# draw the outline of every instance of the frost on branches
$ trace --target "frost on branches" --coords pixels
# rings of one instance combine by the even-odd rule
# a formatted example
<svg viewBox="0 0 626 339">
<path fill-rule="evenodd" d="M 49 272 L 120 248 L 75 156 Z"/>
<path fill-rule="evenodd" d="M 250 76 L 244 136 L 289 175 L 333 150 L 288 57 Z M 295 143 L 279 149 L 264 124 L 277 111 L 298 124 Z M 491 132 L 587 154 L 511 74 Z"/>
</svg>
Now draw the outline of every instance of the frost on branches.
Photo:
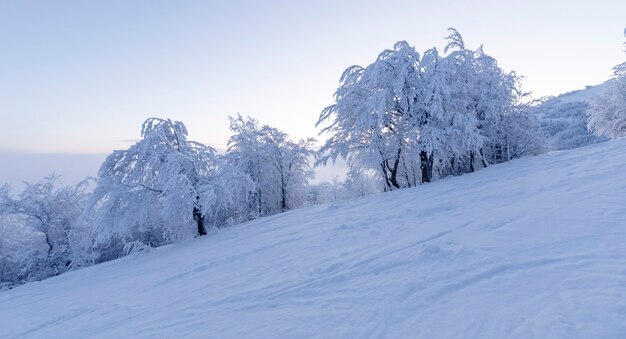
<svg viewBox="0 0 626 339">
<path fill-rule="evenodd" d="M 396 43 L 393 49 L 383 51 L 372 64 L 366 67 L 352 66 L 345 70 L 340 79 L 340 85 L 335 94 L 335 104 L 324 109 L 317 123 L 329 137 L 320 151 L 322 155 L 318 163 L 324 164 L 339 157 L 347 159 L 355 165 L 377 171 L 387 190 L 409 187 L 441 177 L 474 171 L 478 167 L 509 160 L 514 157 L 538 153 L 540 149 L 536 134 L 536 122 L 523 109 L 521 102 L 524 96 L 519 87 L 519 79 L 513 72 L 507 73 L 498 67 L 496 60 L 484 53 L 483 49 L 471 50 L 466 47 L 460 33 L 450 28 L 444 57 L 434 48 L 421 55 L 405 41 Z"/>
<path fill-rule="evenodd" d="M 588 127 L 590 131 L 597 135 L 613 139 L 626 136 L 626 61 L 614 68 L 615 78 L 609 82 L 604 92 L 591 101 L 591 106 L 588 112 Z"/>
<path fill-rule="evenodd" d="M 0 286 L 6 284 L 11 285 L 45 278 L 63 273 L 80 262 L 82 235 L 77 227 L 87 195 L 90 180 L 85 180 L 74 186 L 59 187 L 59 176 L 51 175 L 35 183 L 27 183 L 23 191 L 15 197 L 11 195 L 8 185 L 0 187 Z"/>
<path fill-rule="evenodd" d="M 224 159 L 216 154 L 213 148 L 187 139 L 187 130 L 182 122 L 155 118 L 150 118 L 143 123 L 141 134 L 142 139 L 128 149 L 115 151 L 105 161 L 99 171 L 98 183 L 87 206 L 87 214 L 92 214 L 92 226 L 97 243 L 106 246 L 125 246 L 126 250 L 145 245 L 152 247 L 207 233 L 208 228 L 225 224 L 234 219 L 246 217 L 239 213 L 239 207 L 246 205 L 252 185 L 246 176 L 232 169 Z"/>
<path fill-rule="evenodd" d="M 254 190 L 253 197 L 249 202 L 248 207 L 252 213 L 258 216 L 269 215 L 304 206 L 307 202 L 308 188 L 308 180 L 313 177 L 313 172 L 310 167 L 309 160 L 313 156 L 312 145 L 315 140 L 311 138 L 296 142 L 289 140 L 287 134 L 267 125 L 260 126 L 258 121 L 249 117 L 244 119 L 241 115 L 229 118 L 232 135 L 229 140 L 227 158 L 238 170 L 249 176 L 254 183 Z"/>
</svg>

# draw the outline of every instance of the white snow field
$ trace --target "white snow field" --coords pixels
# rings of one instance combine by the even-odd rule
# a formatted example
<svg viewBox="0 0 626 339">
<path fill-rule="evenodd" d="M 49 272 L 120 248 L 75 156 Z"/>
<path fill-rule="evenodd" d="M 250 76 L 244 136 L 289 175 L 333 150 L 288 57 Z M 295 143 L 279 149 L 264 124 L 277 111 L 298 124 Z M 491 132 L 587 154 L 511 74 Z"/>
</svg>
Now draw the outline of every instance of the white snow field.
<svg viewBox="0 0 626 339">
<path fill-rule="evenodd" d="M 444 179 L 428 185 L 355 200 L 297 210 L 212 232 L 208 236 L 73 272 L 0 293 L 0 338 L 305 338 L 626 338 L 626 139 L 568 151 L 552 153 L 493 166 L 473 174 Z"/>
</svg>

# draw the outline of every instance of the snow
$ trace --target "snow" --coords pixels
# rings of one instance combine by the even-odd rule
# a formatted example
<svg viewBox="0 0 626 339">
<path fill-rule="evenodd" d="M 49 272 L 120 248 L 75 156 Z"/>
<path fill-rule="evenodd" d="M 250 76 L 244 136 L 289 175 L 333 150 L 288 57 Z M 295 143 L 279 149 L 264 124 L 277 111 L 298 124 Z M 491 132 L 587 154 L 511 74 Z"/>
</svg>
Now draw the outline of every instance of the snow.
<svg viewBox="0 0 626 339">
<path fill-rule="evenodd" d="M 0 338 L 168 337 L 261 338 L 273 337 L 508 338 L 623 338 L 626 331 L 626 170 L 626 138 L 568 151 L 556 152 L 496 165 L 472 174 L 448 178 L 412 189 L 406 189 L 360 199 L 296 210 L 213 232 L 207 236 L 58 276 L 44 281 L 31 283 L 0 293 Z"/>
<path fill-rule="evenodd" d="M 588 102 L 591 98 L 600 94 L 606 89 L 608 82 L 609 81 L 593 86 L 588 86 L 584 89 L 573 91 L 566 93 L 560 95 L 554 98 L 563 103 L 580 102 Z"/>
</svg>

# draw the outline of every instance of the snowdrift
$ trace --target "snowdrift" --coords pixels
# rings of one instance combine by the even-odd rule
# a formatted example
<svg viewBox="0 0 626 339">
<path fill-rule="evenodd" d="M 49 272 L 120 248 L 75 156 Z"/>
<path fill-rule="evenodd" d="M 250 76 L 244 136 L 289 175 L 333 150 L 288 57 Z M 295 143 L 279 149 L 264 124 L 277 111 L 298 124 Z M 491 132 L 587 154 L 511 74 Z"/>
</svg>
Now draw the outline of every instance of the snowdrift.
<svg viewBox="0 0 626 339">
<path fill-rule="evenodd" d="M 285 337 L 494 338 L 623 338 L 626 333 L 626 139 L 568 151 L 552 153 L 493 166 L 473 174 L 450 178 L 423 186 L 356 200 L 297 210 L 213 232 L 209 236 L 73 272 L 0 293 L 0 338 L 77 337 L 134 337 L 141 338 L 172 337 L 255 338 Z"/>
</svg>

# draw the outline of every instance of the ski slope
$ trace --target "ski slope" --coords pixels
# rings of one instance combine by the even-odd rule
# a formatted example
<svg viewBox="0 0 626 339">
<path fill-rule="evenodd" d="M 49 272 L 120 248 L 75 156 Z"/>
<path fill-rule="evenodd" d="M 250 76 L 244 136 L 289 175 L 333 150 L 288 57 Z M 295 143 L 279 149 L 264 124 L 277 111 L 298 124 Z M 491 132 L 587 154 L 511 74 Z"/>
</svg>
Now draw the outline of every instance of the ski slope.
<svg viewBox="0 0 626 339">
<path fill-rule="evenodd" d="M 0 338 L 294 338 L 624 338 L 626 334 L 626 139 L 515 161 L 415 188 L 349 201 L 297 210 L 213 232 L 209 236 L 69 273 L 40 282 L 30 283 L 0 294 Z"/>
</svg>

